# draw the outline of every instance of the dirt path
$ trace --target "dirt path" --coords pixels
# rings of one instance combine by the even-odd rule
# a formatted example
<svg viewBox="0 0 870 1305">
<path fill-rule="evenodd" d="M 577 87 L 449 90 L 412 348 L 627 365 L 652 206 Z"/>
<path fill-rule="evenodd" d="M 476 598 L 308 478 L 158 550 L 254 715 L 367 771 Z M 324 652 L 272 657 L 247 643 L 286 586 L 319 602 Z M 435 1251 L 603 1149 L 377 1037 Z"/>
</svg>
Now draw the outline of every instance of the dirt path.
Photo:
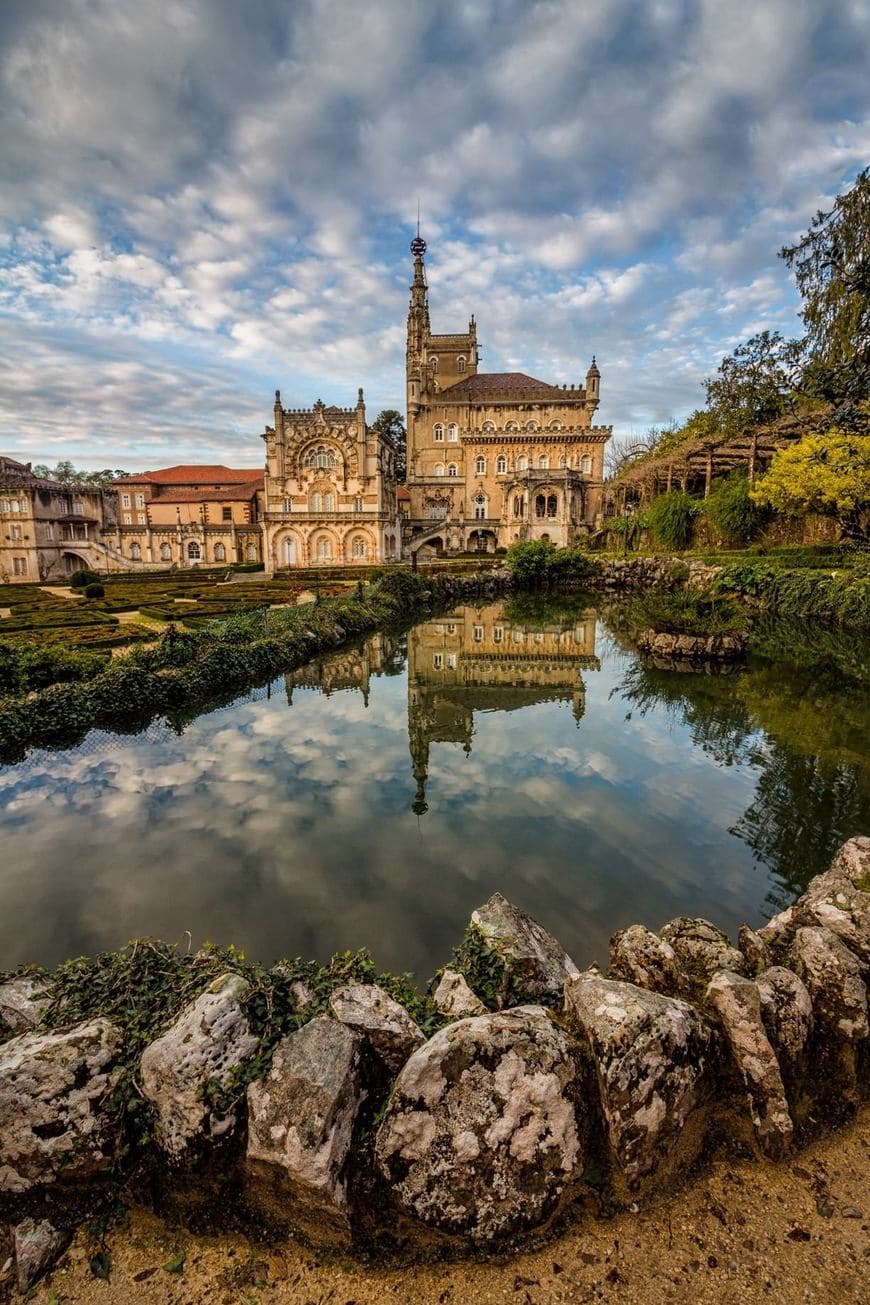
<svg viewBox="0 0 870 1305">
<path fill-rule="evenodd" d="M 748 1305 L 758 1302 L 858 1305 L 870 1298 L 870 1110 L 866 1108 L 856 1125 L 811 1147 L 792 1162 L 777 1166 L 750 1161 L 714 1163 L 706 1177 L 654 1209 L 605 1221 L 580 1223 L 544 1248 L 499 1262 L 430 1264 L 407 1269 L 375 1267 L 320 1257 L 292 1243 L 265 1250 L 238 1237 L 194 1238 L 171 1228 L 142 1210 L 132 1210 L 124 1227 L 111 1231 L 106 1247 L 112 1267 L 108 1283 L 94 1279 L 89 1268 L 90 1248 L 82 1233 L 50 1281 L 38 1287 L 32 1299 L 40 1305 L 93 1305 L 116 1302 L 150 1305 L 339 1305 L 493 1305 L 497 1302 L 531 1305 L 600 1301 L 642 1305 L 684 1301 L 697 1305 Z M 184 1251 L 180 1272 L 167 1270 Z"/>
</svg>

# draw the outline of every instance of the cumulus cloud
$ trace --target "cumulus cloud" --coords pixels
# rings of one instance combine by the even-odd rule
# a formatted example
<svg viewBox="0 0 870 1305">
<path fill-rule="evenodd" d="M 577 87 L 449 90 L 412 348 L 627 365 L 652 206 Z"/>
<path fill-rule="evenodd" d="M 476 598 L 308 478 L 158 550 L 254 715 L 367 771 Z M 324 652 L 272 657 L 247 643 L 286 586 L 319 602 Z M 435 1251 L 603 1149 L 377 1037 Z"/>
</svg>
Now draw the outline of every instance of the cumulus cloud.
<svg viewBox="0 0 870 1305">
<path fill-rule="evenodd" d="M 870 149 L 867 77 L 870 8 L 865 0 L 662 0 L 579 7 L 573 0 L 473 0 L 438 8 L 416 0 L 387 0 L 362 8 L 353 1 L 171 0 L 148 8 L 129 0 L 36 0 L 0 13 L 0 106 L 6 126 L 0 146 L 0 307 L 13 335 L 34 343 L 43 361 L 43 413 L 33 412 L 14 383 L 0 394 L 4 447 L 40 458 L 62 449 L 93 465 L 104 460 L 64 432 L 84 430 L 103 368 L 121 350 L 149 377 L 134 427 L 116 426 L 117 459 L 127 462 L 173 427 L 178 456 L 215 456 L 244 434 L 236 461 L 259 461 L 257 437 L 276 384 L 292 403 L 310 403 L 318 394 L 344 403 L 362 383 L 373 406 L 401 406 L 408 229 L 422 201 L 436 328 L 448 329 L 477 313 L 487 369 L 520 368 L 559 382 L 580 379 L 594 351 L 603 369 L 601 417 L 621 430 L 683 414 L 701 400 L 700 382 L 732 341 L 759 324 L 797 330 L 795 296 L 776 253 L 866 162 Z M 212 420 L 184 414 L 171 399 L 182 376 Z M 68 366 L 70 354 L 94 362 L 94 378 Z M 224 424 L 229 410 L 246 425 Z"/>
</svg>

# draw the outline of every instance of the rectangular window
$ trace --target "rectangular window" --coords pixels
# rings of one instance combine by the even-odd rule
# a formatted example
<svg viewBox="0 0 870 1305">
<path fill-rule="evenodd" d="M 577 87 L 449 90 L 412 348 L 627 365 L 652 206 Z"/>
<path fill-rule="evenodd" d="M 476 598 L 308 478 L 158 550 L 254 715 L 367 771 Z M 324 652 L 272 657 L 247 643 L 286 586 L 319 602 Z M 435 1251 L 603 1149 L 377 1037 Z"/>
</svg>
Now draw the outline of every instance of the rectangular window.
<svg viewBox="0 0 870 1305">
<path fill-rule="evenodd" d="M 493 640 L 496 644 L 502 642 L 503 638 L 503 628 L 497 626 L 493 628 Z"/>
<path fill-rule="evenodd" d="M 232 507 L 226 507 L 222 507 L 222 522 L 232 522 Z"/>
<path fill-rule="evenodd" d="M 73 513 L 77 515 L 83 515 L 84 510 L 82 502 L 76 501 L 73 505 Z"/>
<path fill-rule="evenodd" d="M 361 513 L 364 509 L 364 505 L 363 498 L 358 496 L 354 500 L 354 511 L 357 513 Z"/>
<path fill-rule="evenodd" d="M 131 504 L 131 497 L 129 493 L 125 493 L 121 495 L 122 503 L 122 508 L 130 508 Z"/>
<path fill-rule="evenodd" d="M 457 657 L 455 653 L 448 653 L 446 656 L 446 664 L 448 669 L 455 669 L 457 664 Z"/>
<path fill-rule="evenodd" d="M 128 525 L 132 524 L 132 515 L 129 513 L 123 513 L 123 524 Z"/>
<path fill-rule="evenodd" d="M 14 513 L 18 513 L 21 509 L 21 503 L 17 500 L 12 500 L 11 505 L 11 511 Z"/>
<path fill-rule="evenodd" d="M 484 628 L 480 625 L 475 625 L 473 628 L 473 640 L 476 642 L 482 642 L 484 635 Z"/>
<path fill-rule="evenodd" d="M 18 576 L 25 575 L 27 571 L 26 558 L 20 557 L 13 557 L 13 573 Z"/>
<path fill-rule="evenodd" d="M 454 424 L 448 425 L 448 442 L 457 443 L 458 441 L 458 427 Z"/>
<path fill-rule="evenodd" d="M 143 525 L 147 524 L 147 515 L 143 512 L 137 513 L 137 520 L 138 524 Z"/>
<path fill-rule="evenodd" d="M 45 537 L 46 541 L 52 541 L 54 538 L 54 527 L 52 523 L 46 523 L 44 527 Z"/>
<path fill-rule="evenodd" d="M 433 655 L 433 668 L 440 671 L 443 667 L 443 654 L 439 652 Z"/>
<path fill-rule="evenodd" d="M 288 498 L 283 499 L 283 510 L 284 514 L 288 514 L 292 512 L 292 501 Z"/>
<path fill-rule="evenodd" d="M 0 511 L 6 512 L 10 512 L 10 501 L 5 499 L 0 501 Z"/>
<path fill-rule="evenodd" d="M 137 493 L 135 497 L 135 503 L 137 508 L 144 508 L 145 504 L 145 497 L 143 493 Z"/>
<path fill-rule="evenodd" d="M 14 523 L 11 527 L 11 538 L 14 540 L 21 540 L 21 527 Z"/>
</svg>

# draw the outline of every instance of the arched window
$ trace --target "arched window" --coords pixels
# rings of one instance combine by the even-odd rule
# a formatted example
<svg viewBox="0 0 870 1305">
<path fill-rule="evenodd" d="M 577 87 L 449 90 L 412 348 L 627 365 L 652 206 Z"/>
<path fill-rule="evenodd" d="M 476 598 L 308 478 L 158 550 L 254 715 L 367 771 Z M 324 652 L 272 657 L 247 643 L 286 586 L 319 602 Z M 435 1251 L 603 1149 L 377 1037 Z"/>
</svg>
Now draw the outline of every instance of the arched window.
<svg viewBox="0 0 870 1305">
<path fill-rule="evenodd" d="M 559 462 L 559 467 L 564 469 L 567 465 L 567 459 L 564 453 L 560 455 Z"/>
<path fill-rule="evenodd" d="M 497 474 L 506 474 L 507 470 L 507 459 L 504 455 L 498 457 L 496 466 Z"/>
<path fill-rule="evenodd" d="M 296 541 L 292 538 L 285 538 L 282 545 L 282 556 L 284 564 L 288 566 L 296 565 L 297 557 Z"/>
<path fill-rule="evenodd" d="M 329 561 L 332 557 L 332 546 L 330 538 L 320 537 L 316 543 L 316 560 L 321 561 Z"/>
<path fill-rule="evenodd" d="M 581 460 L 581 472 L 584 474 L 590 474 L 592 469 L 592 460 L 590 455 L 584 455 Z"/>
<path fill-rule="evenodd" d="M 171 546 L 166 541 L 160 545 L 160 556 L 162 561 L 171 561 L 172 554 L 171 553 Z"/>
<path fill-rule="evenodd" d="M 364 538 L 358 536 L 353 539 L 352 544 L 352 559 L 364 559 L 366 555 L 366 543 Z"/>
<path fill-rule="evenodd" d="M 316 468 L 331 469 L 337 467 L 337 461 L 334 453 L 328 446 L 320 445 L 309 451 L 305 459 L 305 465 L 309 468 Z"/>
<path fill-rule="evenodd" d="M 256 562 L 258 559 L 257 549 L 255 544 L 249 543 L 246 549 L 246 562 Z"/>
<path fill-rule="evenodd" d="M 514 421 L 507 422 L 505 427 L 506 431 L 515 432 L 518 430 L 518 424 Z"/>
<path fill-rule="evenodd" d="M 310 497 L 310 503 L 311 513 L 320 514 L 323 509 L 323 495 L 319 492 L 314 492 Z"/>
<path fill-rule="evenodd" d="M 514 495 L 513 506 L 513 514 L 515 518 L 522 518 L 524 515 L 524 497 L 522 494 Z"/>
<path fill-rule="evenodd" d="M 535 514 L 537 518 L 543 518 L 546 513 L 546 497 L 542 494 L 538 494 L 535 499 Z"/>
<path fill-rule="evenodd" d="M 482 456 L 477 456 L 475 466 L 476 474 L 481 475 L 485 474 L 486 470 L 486 459 Z"/>
<path fill-rule="evenodd" d="M 516 467 L 518 472 L 526 471 L 528 467 L 528 458 L 524 455 L 520 455 L 517 459 Z"/>
<path fill-rule="evenodd" d="M 473 510 L 474 518 L 480 520 L 485 519 L 487 514 L 487 502 L 486 498 L 483 494 L 479 494 L 473 498 Z"/>
<path fill-rule="evenodd" d="M 457 360 L 457 369 L 460 374 L 464 373 L 466 369 L 466 360 L 464 356 L 459 356 Z"/>
<path fill-rule="evenodd" d="M 539 455 L 538 464 L 539 469 L 549 469 L 549 460 L 546 454 Z"/>
<path fill-rule="evenodd" d="M 493 432 L 495 429 L 494 423 L 490 420 L 486 420 L 482 426 L 482 430 L 486 432 Z"/>
<path fill-rule="evenodd" d="M 557 496 L 554 494 L 550 494 L 547 498 L 547 516 L 553 518 L 557 515 Z"/>
<path fill-rule="evenodd" d="M 430 370 L 434 373 L 437 372 L 438 366 L 438 356 L 433 356 L 429 361 Z"/>
<path fill-rule="evenodd" d="M 326 492 L 323 497 L 323 510 L 326 512 L 333 512 L 335 509 L 335 504 L 334 495 L 330 492 Z"/>
<path fill-rule="evenodd" d="M 433 434 L 435 442 L 443 442 L 444 436 L 443 426 L 439 423 L 434 426 Z"/>
<path fill-rule="evenodd" d="M 447 473 L 449 477 L 457 477 L 457 465 L 454 463 L 449 464 L 447 469 Z"/>
<path fill-rule="evenodd" d="M 435 473 L 436 477 L 444 477 L 445 471 L 444 464 L 438 463 L 435 467 Z"/>
<path fill-rule="evenodd" d="M 200 544 L 195 541 L 189 541 L 187 548 L 187 556 L 189 561 L 199 561 L 201 558 L 201 551 Z"/>
<path fill-rule="evenodd" d="M 550 423 L 550 430 L 555 431 L 561 431 L 561 424 L 557 421 Z"/>
<path fill-rule="evenodd" d="M 141 548 L 138 542 L 132 542 L 130 548 L 130 556 L 132 560 L 141 560 Z"/>
<path fill-rule="evenodd" d="M 538 430 L 537 422 L 533 420 L 526 423 L 526 430 L 532 432 Z"/>
<path fill-rule="evenodd" d="M 226 553 L 225 546 L 220 542 L 215 545 L 214 554 L 215 561 L 220 562 L 224 562 L 226 559 Z"/>
<path fill-rule="evenodd" d="M 454 443 L 458 442 L 458 426 L 454 423 L 449 424 L 447 429 L 448 441 Z"/>
</svg>

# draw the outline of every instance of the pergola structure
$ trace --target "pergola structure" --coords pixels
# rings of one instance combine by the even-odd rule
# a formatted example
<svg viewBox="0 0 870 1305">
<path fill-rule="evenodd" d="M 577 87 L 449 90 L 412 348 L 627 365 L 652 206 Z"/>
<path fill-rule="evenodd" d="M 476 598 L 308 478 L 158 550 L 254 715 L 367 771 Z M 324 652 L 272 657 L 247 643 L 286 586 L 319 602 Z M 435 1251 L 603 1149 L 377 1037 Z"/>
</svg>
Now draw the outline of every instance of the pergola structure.
<svg viewBox="0 0 870 1305">
<path fill-rule="evenodd" d="M 678 488 L 684 492 L 703 493 L 704 498 L 709 497 L 714 477 L 744 466 L 750 482 L 768 466 L 774 452 L 810 434 L 816 434 L 828 428 L 831 422 L 831 409 L 826 407 L 814 412 L 788 415 L 764 426 L 756 427 L 728 437 L 720 435 L 700 437 L 665 453 L 651 455 L 630 463 L 605 484 L 605 516 L 622 515 L 629 504 L 641 509 L 660 494 Z"/>
</svg>

